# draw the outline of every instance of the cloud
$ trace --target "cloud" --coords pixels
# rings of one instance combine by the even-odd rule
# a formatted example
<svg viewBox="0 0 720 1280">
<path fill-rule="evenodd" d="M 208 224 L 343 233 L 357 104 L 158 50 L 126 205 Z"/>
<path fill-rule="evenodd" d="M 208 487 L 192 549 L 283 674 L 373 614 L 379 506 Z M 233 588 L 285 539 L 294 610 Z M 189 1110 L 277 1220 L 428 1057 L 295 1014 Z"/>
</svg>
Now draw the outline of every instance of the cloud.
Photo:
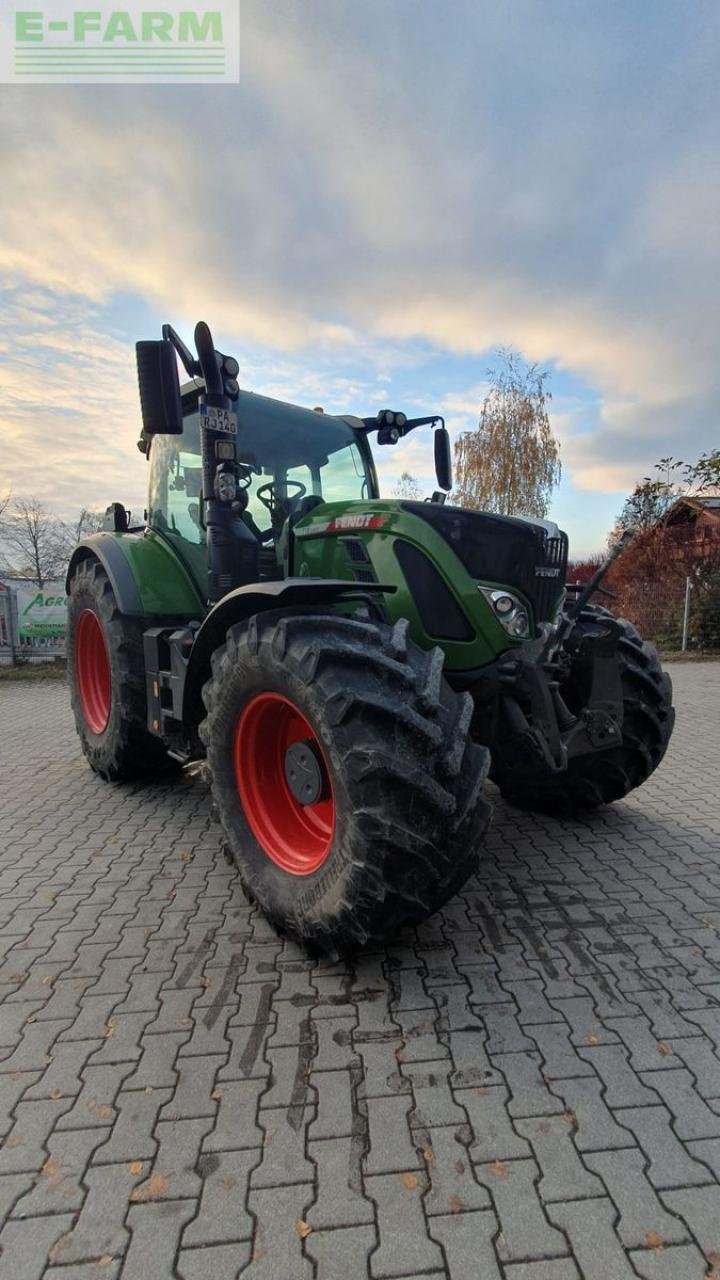
<svg viewBox="0 0 720 1280">
<path fill-rule="evenodd" d="M 37 450 L 37 417 L 63 432 L 52 444 L 57 490 L 68 500 L 105 471 L 129 467 L 137 414 L 128 333 L 97 337 L 117 299 L 134 299 L 186 329 L 200 315 L 217 318 L 218 341 L 248 352 L 247 366 L 266 375 L 264 389 L 299 400 L 385 402 L 387 379 L 447 351 L 476 360 L 503 343 L 584 380 L 595 396 L 589 425 L 586 404 L 558 416 L 565 468 L 587 490 L 626 490 L 660 452 L 697 452 L 716 443 L 720 301 L 717 234 L 720 194 L 717 159 L 718 82 L 710 60 L 718 35 L 718 6 L 699 0 L 691 22 L 670 0 L 657 0 L 650 25 L 643 11 L 613 3 L 581 9 L 571 0 L 544 7 L 518 0 L 511 7 L 460 0 L 449 9 L 437 0 L 366 0 L 365 4 L 245 0 L 240 87 L 36 87 L 4 93 L 0 266 L 12 299 L 3 326 L 3 469 L 17 477 Z M 444 397 L 452 429 L 471 425 L 483 392 L 480 369 Z M 137 490 L 138 458 L 133 456 L 130 487 Z"/>
</svg>

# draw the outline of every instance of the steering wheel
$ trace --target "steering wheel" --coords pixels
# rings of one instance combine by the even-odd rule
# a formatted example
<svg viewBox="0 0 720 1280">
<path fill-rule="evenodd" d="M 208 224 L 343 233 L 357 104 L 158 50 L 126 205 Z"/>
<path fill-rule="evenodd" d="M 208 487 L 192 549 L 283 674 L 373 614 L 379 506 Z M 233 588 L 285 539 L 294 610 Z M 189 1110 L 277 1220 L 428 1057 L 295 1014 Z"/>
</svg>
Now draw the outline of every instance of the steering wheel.
<svg viewBox="0 0 720 1280">
<path fill-rule="evenodd" d="M 260 485 L 254 494 L 269 512 L 272 518 L 276 516 L 280 508 L 280 503 L 288 496 L 286 492 L 281 499 L 276 492 L 278 485 L 273 481 Z M 299 498 L 305 495 L 307 491 L 306 486 L 300 482 L 288 479 L 285 483 L 285 489 L 291 488 L 296 490 L 292 498 Z"/>
</svg>

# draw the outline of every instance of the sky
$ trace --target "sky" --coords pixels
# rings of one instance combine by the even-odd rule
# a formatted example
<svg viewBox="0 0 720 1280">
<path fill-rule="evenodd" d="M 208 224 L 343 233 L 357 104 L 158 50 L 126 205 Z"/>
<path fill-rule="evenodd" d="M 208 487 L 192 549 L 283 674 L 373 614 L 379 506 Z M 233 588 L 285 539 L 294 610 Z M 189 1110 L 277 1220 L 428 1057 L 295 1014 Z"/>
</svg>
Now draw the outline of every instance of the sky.
<svg viewBox="0 0 720 1280">
<path fill-rule="evenodd" d="M 549 370 L 551 423 L 560 441 L 564 476 L 549 513 L 569 532 L 575 557 L 599 550 L 625 495 L 665 454 L 690 460 L 718 444 L 720 297 L 720 78 L 717 74 L 720 5 L 711 1 L 571 0 L 241 0 L 240 85 L 0 86 L 0 493 L 36 494 L 62 516 L 119 499 L 139 514 L 145 503 L 146 463 L 134 446 L 140 429 L 133 345 L 168 321 L 188 337 L 199 317 L 211 323 L 218 347 L 237 356 L 244 387 L 304 404 L 363 415 L 382 407 L 444 414 L 453 434 L 475 427 L 494 351 L 508 345 Z M 432 488 L 431 439 L 420 432 L 377 456 L 385 495 L 406 469 Z"/>
</svg>

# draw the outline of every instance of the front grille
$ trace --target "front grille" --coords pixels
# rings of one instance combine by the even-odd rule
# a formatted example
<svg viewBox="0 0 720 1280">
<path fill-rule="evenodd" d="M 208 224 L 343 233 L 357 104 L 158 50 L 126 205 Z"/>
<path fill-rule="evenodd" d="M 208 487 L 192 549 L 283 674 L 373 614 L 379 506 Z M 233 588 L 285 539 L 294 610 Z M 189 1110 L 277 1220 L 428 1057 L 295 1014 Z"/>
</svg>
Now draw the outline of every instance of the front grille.
<svg viewBox="0 0 720 1280">
<path fill-rule="evenodd" d="M 554 613 L 560 591 L 564 589 L 568 555 L 568 540 L 566 535 L 562 534 L 558 537 L 552 537 L 546 534 L 544 541 L 543 555 L 540 563 L 535 566 L 535 600 L 534 605 L 538 621 L 550 620 Z"/>
<path fill-rule="evenodd" d="M 542 526 L 529 523 L 518 518 L 430 503 L 403 502 L 403 508 L 427 522 L 447 541 L 469 573 L 474 579 L 517 588 L 531 602 L 536 622 L 551 620 L 565 583 L 568 547 L 566 534 L 552 538 Z"/>
</svg>

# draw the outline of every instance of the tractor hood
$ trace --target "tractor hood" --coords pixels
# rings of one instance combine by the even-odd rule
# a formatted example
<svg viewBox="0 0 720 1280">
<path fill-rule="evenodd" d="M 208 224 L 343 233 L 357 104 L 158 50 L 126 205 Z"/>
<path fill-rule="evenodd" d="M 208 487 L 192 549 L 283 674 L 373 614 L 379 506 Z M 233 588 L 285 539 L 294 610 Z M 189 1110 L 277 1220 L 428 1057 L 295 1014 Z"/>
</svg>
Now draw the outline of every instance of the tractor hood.
<svg viewBox="0 0 720 1280">
<path fill-rule="evenodd" d="M 431 525 L 451 547 L 470 575 L 478 581 L 497 583 L 516 588 L 526 597 L 532 606 L 536 622 L 551 620 L 556 612 L 559 599 L 564 591 L 568 552 L 568 538 L 553 522 L 532 518 L 505 516 L 448 505 L 422 502 L 403 502 L 401 507 Z"/>
</svg>

